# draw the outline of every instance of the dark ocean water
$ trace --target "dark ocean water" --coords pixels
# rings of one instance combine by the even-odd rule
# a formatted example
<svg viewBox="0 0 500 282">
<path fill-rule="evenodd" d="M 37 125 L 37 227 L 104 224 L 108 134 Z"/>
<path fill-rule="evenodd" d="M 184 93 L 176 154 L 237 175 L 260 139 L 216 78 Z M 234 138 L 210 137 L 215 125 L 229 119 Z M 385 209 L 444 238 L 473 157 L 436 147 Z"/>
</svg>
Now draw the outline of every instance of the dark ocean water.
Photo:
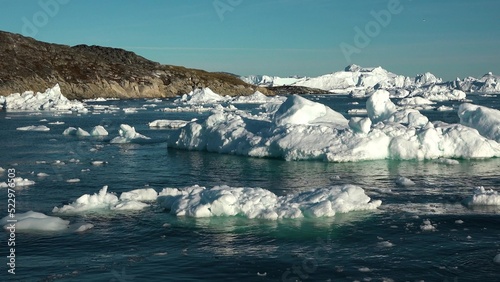
<svg viewBox="0 0 500 282">
<path fill-rule="evenodd" d="M 94 228 L 82 233 L 49 232 L 45 233 L 20 232 L 16 233 L 16 275 L 7 274 L 8 232 L 2 232 L 0 249 L 3 257 L 0 279 L 4 281 L 325 281 L 500 281 L 500 265 L 494 263 L 493 258 L 500 253 L 500 208 L 472 209 L 462 204 L 477 185 L 500 191 L 500 159 L 478 160 L 461 160 L 459 165 L 447 165 L 429 161 L 376 161 L 352 163 L 329 163 L 313 161 L 289 162 L 276 159 L 263 159 L 203 152 L 169 149 L 166 145 L 168 130 L 149 129 L 148 122 L 158 119 L 189 119 L 208 115 L 196 113 L 167 113 L 154 110 L 170 106 L 170 101 L 163 101 L 157 107 L 131 114 L 122 112 L 95 114 L 68 114 L 17 112 L 0 112 L 0 168 L 15 168 L 17 176 L 34 180 L 37 184 L 16 190 L 16 212 L 20 213 L 32 210 L 54 216 L 51 208 L 72 202 L 81 195 L 96 193 L 104 185 L 109 185 L 109 191 L 118 193 L 148 186 L 159 191 L 166 187 L 183 187 L 197 184 L 208 187 L 225 184 L 234 187 L 262 187 L 280 196 L 330 185 L 353 184 L 361 186 L 372 199 L 382 200 L 382 206 L 377 211 L 355 212 L 338 215 L 332 218 L 268 220 L 235 217 L 193 218 L 175 217 L 155 204 L 143 211 L 87 213 L 76 215 L 57 215 L 74 223 L 85 222 L 94 224 Z M 110 144 L 109 140 L 116 136 L 120 124 L 129 124 L 152 140 L 129 144 Z M 360 103 L 354 107 L 364 108 L 364 101 L 343 96 L 309 96 L 346 115 L 354 100 Z M 63 136 L 62 132 L 71 125 L 88 130 L 97 125 L 104 125 L 111 135 L 103 138 Z M 457 122 L 456 112 L 423 111 L 430 119 Z M 148 103 L 143 100 L 88 103 L 114 105 L 121 108 L 138 107 Z M 47 132 L 22 132 L 15 128 L 29 125 L 46 125 L 52 129 Z M 471 96 L 474 102 L 499 109 L 498 99 Z M 395 181 L 399 175 L 412 179 L 417 185 L 406 187 L 397 186 Z M 0 189 L 2 204 L 2 217 L 7 214 L 7 189 Z M 427 218 L 435 227 L 434 231 L 423 231 L 421 226 Z M 107 161 L 105 166 L 94 166 L 90 163 L 96 160 Z M 55 121 L 63 121 L 64 125 L 47 125 Z M 446 102 L 448 106 L 457 106 L 460 102 Z M 39 172 L 48 173 L 47 177 L 36 177 Z M 81 179 L 76 183 L 68 183 L 67 179 Z M 7 175 L 2 173 L 0 182 L 6 181 Z M 64 165 L 54 163 L 61 160 Z"/>
</svg>

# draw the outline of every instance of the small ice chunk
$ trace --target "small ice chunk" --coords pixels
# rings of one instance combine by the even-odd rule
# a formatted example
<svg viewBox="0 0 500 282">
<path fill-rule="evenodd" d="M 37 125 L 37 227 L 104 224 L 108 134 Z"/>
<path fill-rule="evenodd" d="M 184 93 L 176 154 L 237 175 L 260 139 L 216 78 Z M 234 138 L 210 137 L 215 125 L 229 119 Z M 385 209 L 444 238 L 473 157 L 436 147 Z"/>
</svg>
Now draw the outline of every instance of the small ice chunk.
<svg viewBox="0 0 500 282">
<path fill-rule="evenodd" d="M 463 224 L 464 222 L 465 221 L 458 219 L 460 220 L 456 220 L 455 223 L 458 224 Z"/>
<path fill-rule="evenodd" d="M 57 217 L 48 216 L 42 213 L 30 211 L 23 213 L 17 213 L 14 218 L 7 216 L 0 220 L 0 224 L 6 229 L 10 226 L 6 221 L 12 219 L 17 220 L 15 227 L 16 231 L 59 231 L 66 230 L 68 227 L 70 222 Z"/>
<path fill-rule="evenodd" d="M 484 187 L 480 186 L 481 187 L 476 187 L 473 192 L 473 195 L 469 197 L 464 201 L 467 206 L 500 206 L 500 195 L 498 192 L 491 189 L 487 191 Z"/>
<path fill-rule="evenodd" d="M 41 172 L 37 174 L 37 177 L 45 177 L 49 176 L 49 174 L 42 172 Z"/>
<path fill-rule="evenodd" d="M 63 135 L 69 135 L 73 136 L 76 135 L 77 131 L 78 130 L 74 127 L 69 127 L 63 131 Z"/>
<path fill-rule="evenodd" d="M 105 164 L 107 164 L 107 162 L 105 161 L 95 160 L 97 161 L 93 161 L 90 163 L 94 166 L 101 166 Z"/>
<path fill-rule="evenodd" d="M 86 131 L 81 128 L 78 128 L 76 131 L 75 135 L 78 136 L 83 137 L 87 137 L 91 135 Z"/>
<path fill-rule="evenodd" d="M 386 248 L 389 248 L 394 246 L 394 244 L 389 241 L 383 241 L 376 244 L 380 247 Z"/>
<path fill-rule="evenodd" d="M 121 124 L 119 132 L 120 136 L 114 138 L 109 142 L 111 143 L 115 143 L 119 144 L 124 143 L 130 143 L 132 140 L 137 139 L 150 139 L 150 138 L 136 132 L 134 127 L 130 126 L 126 124 Z"/>
<path fill-rule="evenodd" d="M 50 128 L 44 125 L 37 126 L 33 125 L 29 126 L 21 127 L 16 128 L 16 130 L 21 131 L 50 131 Z"/>
<path fill-rule="evenodd" d="M 76 178 L 72 178 L 74 179 L 69 179 L 65 181 L 68 183 L 75 183 L 80 182 L 80 179 Z"/>
<path fill-rule="evenodd" d="M 108 131 L 102 126 L 98 125 L 93 128 L 90 133 L 91 136 L 106 136 L 108 135 Z"/>
<path fill-rule="evenodd" d="M 415 182 L 408 178 L 401 176 L 400 176 L 396 179 L 395 183 L 400 186 L 411 186 L 415 185 Z"/>
<path fill-rule="evenodd" d="M 438 163 L 449 165 L 457 165 L 461 163 L 457 160 L 444 158 L 440 158 L 435 161 Z"/>
<path fill-rule="evenodd" d="M 436 231 L 436 225 L 431 223 L 432 222 L 428 219 L 424 219 L 426 220 L 423 220 L 423 224 L 419 226 L 422 231 Z"/>
<path fill-rule="evenodd" d="M 498 254 L 494 257 L 493 261 L 498 264 L 500 264 L 500 254 Z"/>
<path fill-rule="evenodd" d="M 77 228 L 76 228 L 75 232 L 83 232 L 93 228 L 94 226 L 93 224 L 87 223 L 88 224 L 83 224 Z"/>
<path fill-rule="evenodd" d="M 186 126 L 189 122 L 190 121 L 178 120 L 156 120 L 154 121 L 149 123 L 149 127 L 158 128 L 172 128 L 170 129 L 180 128 Z"/>
<path fill-rule="evenodd" d="M 99 192 L 92 195 L 86 194 L 81 196 L 74 202 L 59 208 L 55 206 L 51 212 L 58 213 L 79 213 L 91 211 L 104 211 L 117 210 L 126 211 L 137 210 L 141 210 L 150 205 L 148 204 L 134 200 L 123 199 L 119 199 L 114 193 L 107 193 L 108 186 L 104 186 Z M 138 193 L 140 195 L 148 196 L 148 193 L 144 192 L 142 193 L 144 194 Z"/>
</svg>

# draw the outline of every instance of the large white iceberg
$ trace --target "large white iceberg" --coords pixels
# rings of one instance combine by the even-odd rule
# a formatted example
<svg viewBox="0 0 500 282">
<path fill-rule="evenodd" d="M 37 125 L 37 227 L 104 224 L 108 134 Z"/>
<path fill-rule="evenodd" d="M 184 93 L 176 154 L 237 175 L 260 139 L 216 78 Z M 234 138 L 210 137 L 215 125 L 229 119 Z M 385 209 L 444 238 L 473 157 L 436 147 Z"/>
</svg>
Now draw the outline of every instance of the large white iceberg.
<svg viewBox="0 0 500 282">
<path fill-rule="evenodd" d="M 428 118 L 415 109 L 399 109 L 391 102 L 387 91 L 379 90 L 372 94 L 367 104 L 367 110 L 370 120 L 355 119 L 349 122 L 338 113 L 323 105 L 295 95 L 289 97 L 278 109 L 271 113 L 265 112 L 259 115 L 253 115 L 240 111 L 217 111 L 205 120 L 192 122 L 177 131 L 169 132 L 168 145 L 172 147 L 194 150 L 204 150 L 222 153 L 237 154 L 259 157 L 271 157 L 289 160 L 308 160 L 315 159 L 338 162 L 384 159 L 427 159 L 450 158 L 487 158 L 500 156 L 500 144 L 496 141 L 480 135 L 476 129 L 460 124 L 447 124 L 443 122 L 429 122 Z"/>
<path fill-rule="evenodd" d="M 29 91 L 27 91 L 21 94 L 15 93 L 2 98 L 4 109 L 11 110 L 29 110 L 33 111 L 38 110 L 64 110 L 81 111 L 86 112 L 87 110 L 84 103 L 74 100 L 68 100 L 61 92 L 59 84 L 57 84 L 52 88 L 47 89 L 44 93 Z"/>
<path fill-rule="evenodd" d="M 459 106 L 458 114 L 460 118 L 460 123 L 476 129 L 477 129 L 480 134 L 486 137 L 500 142 L 500 111 L 481 106 L 479 106 L 467 103 L 465 103 Z"/>
<path fill-rule="evenodd" d="M 361 187 L 351 185 L 337 186 L 316 189 L 292 195 L 278 196 L 268 190 L 260 188 L 238 187 L 231 187 L 223 185 L 208 189 L 200 186 L 193 186 L 180 189 L 176 188 L 165 188 L 159 194 L 158 203 L 177 216 L 201 217 L 224 216 L 240 216 L 251 218 L 277 219 L 282 218 L 323 217 L 331 217 L 338 213 L 345 213 L 353 211 L 370 210 L 375 209 L 381 205 L 381 200 L 372 201 Z"/>
<path fill-rule="evenodd" d="M 192 91 L 188 94 L 184 94 L 181 98 L 175 100 L 176 103 L 183 103 L 193 105 L 211 104 L 215 103 L 219 103 L 224 101 L 228 101 L 230 98 L 222 96 L 214 92 L 209 88 L 197 88 Z"/>
</svg>

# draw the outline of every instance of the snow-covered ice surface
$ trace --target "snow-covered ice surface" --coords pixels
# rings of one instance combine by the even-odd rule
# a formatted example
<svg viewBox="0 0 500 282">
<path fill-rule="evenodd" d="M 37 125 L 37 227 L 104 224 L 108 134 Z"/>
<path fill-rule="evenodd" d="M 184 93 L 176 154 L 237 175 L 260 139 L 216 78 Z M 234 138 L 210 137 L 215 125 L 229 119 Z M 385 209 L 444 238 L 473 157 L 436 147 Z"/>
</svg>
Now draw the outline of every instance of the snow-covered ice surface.
<svg viewBox="0 0 500 282">
<path fill-rule="evenodd" d="M 377 200 L 372 201 L 361 187 L 349 185 L 310 190 L 299 194 L 279 197 L 267 190 L 260 188 L 218 186 L 208 189 L 204 187 L 194 186 L 180 189 L 174 188 L 165 188 L 159 194 L 161 205 L 174 214 L 178 216 L 202 217 L 221 216 L 235 216 L 240 215 L 249 218 L 277 219 L 282 218 L 325 217 L 331 217 L 338 213 L 346 213 L 351 211 L 370 210 L 375 209 L 381 205 L 381 201 Z"/>
<path fill-rule="evenodd" d="M 467 103 L 465 103 L 460 105 L 458 112 L 460 119 L 461 124 L 477 129 L 480 134 L 490 139 L 497 140 L 495 141 L 500 142 L 500 111 L 498 110 L 488 108 L 483 106 L 479 106 Z"/>
</svg>

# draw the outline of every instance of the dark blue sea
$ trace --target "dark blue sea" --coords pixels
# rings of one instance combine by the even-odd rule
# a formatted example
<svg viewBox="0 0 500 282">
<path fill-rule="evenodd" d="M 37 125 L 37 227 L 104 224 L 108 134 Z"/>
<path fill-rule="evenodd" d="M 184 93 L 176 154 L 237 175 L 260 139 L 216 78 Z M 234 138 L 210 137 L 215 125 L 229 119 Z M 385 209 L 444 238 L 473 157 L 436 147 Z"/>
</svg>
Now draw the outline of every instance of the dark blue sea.
<svg viewBox="0 0 500 282">
<path fill-rule="evenodd" d="M 458 165 L 448 165 L 431 161 L 401 161 L 387 160 L 343 163 L 265 159 L 168 148 L 166 144 L 169 129 L 150 129 L 147 123 L 159 119 L 189 119 L 206 117 L 208 113 L 180 112 L 165 112 L 156 110 L 172 106 L 172 100 L 164 100 L 135 113 L 125 113 L 122 108 L 139 107 L 151 103 L 144 100 L 121 100 L 87 103 L 119 107 L 117 112 L 95 114 L 92 110 L 85 114 L 46 112 L 0 112 L 0 168 L 15 169 L 17 176 L 36 181 L 34 185 L 16 189 L 16 213 L 35 211 L 69 220 L 73 223 L 91 223 L 95 227 L 84 232 L 16 232 L 16 275 L 8 274 L 9 231 L 0 234 L 1 281 L 274 281 L 500 281 L 500 264 L 494 263 L 494 257 L 500 253 L 500 207 L 472 209 L 462 204 L 477 185 L 500 192 L 500 159 L 460 160 Z M 332 185 L 353 184 L 362 187 L 371 198 L 383 202 L 377 210 L 339 214 L 331 218 L 313 218 L 273 220 L 249 219 L 237 216 L 204 218 L 177 217 L 155 204 L 141 211 L 98 213 L 83 213 L 74 215 L 54 214 L 51 209 L 73 202 L 82 195 L 96 193 L 105 185 L 109 186 L 108 191 L 118 193 L 148 187 L 160 191 L 166 187 L 182 187 L 196 185 L 202 186 L 261 187 L 280 196 Z M 348 116 L 347 111 L 353 107 L 364 108 L 365 100 L 341 96 L 306 96 Z M 120 124 L 129 124 L 151 140 L 126 144 L 110 144 L 110 139 L 117 136 Z M 111 135 L 104 137 L 86 137 L 64 136 L 62 131 L 71 126 L 88 130 L 97 125 L 103 125 Z M 455 111 L 441 112 L 430 110 L 422 112 L 432 120 L 459 122 Z M 475 103 L 499 109 L 499 99 L 474 95 L 469 97 Z M 47 125 L 51 130 L 46 132 L 20 131 L 16 128 L 30 125 Z M 1 188 L 1 218 L 7 215 L 7 189 Z M 404 176 L 416 182 L 413 186 L 396 185 L 397 176 Z M 435 227 L 428 232 L 421 227 L 426 219 Z M 437 105 L 458 106 L 460 102 L 445 102 Z M 105 161 L 106 165 L 94 166 L 91 162 L 96 160 Z M 0 182 L 7 181 L 7 171 L 0 175 Z M 250 110 L 253 105 L 235 105 Z M 80 179 L 71 184 L 68 179 Z M 49 176 L 38 177 L 41 172 Z M 57 121 L 65 124 L 48 124 Z"/>
</svg>

